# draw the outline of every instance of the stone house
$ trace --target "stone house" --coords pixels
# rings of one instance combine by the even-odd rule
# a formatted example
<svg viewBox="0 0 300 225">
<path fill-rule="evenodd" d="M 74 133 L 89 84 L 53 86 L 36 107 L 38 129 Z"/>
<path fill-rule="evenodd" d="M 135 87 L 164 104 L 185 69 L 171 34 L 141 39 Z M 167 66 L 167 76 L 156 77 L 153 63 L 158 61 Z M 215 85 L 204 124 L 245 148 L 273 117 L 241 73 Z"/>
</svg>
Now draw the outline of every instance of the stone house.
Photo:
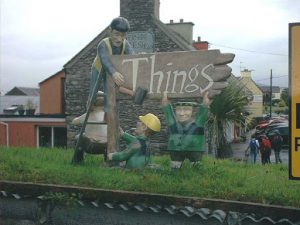
<svg viewBox="0 0 300 225">
<path fill-rule="evenodd" d="M 155 52 L 187 51 L 194 50 L 192 38 L 193 23 L 185 23 L 180 21 L 177 27 L 172 24 L 166 25 L 159 20 L 159 0 L 120 0 L 120 16 L 127 18 L 131 26 L 131 30 L 128 34 L 128 40 L 133 46 L 136 52 L 146 52 L 148 53 Z M 68 147 L 72 147 L 75 143 L 74 139 L 75 135 L 79 132 L 79 128 L 72 125 L 71 122 L 73 118 L 82 114 L 86 111 L 86 104 L 88 96 L 90 78 L 89 77 L 91 65 L 96 55 L 96 49 L 99 42 L 108 35 L 108 26 L 84 48 L 69 61 L 64 65 L 64 69 L 66 77 L 65 84 L 66 119 L 68 134 Z M 119 99 L 120 107 L 120 125 L 125 130 L 135 127 L 138 116 L 150 112 L 156 114 L 163 122 L 164 120 L 160 106 L 160 99 L 154 100 L 146 100 L 142 106 L 133 105 L 132 99 L 124 95 L 120 95 Z M 160 148 L 160 143 L 164 143 L 166 139 L 166 125 L 162 122 L 162 131 L 153 138 L 155 143 L 154 146 Z"/>
</svg>

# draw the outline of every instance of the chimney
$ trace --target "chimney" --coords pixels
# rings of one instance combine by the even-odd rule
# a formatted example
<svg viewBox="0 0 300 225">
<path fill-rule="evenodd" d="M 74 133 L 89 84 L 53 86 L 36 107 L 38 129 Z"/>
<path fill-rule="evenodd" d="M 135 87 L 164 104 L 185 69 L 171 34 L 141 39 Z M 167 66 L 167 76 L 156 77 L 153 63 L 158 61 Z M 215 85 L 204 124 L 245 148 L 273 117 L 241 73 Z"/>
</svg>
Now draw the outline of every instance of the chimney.
<svg viewBox="0 0 300 225">
<path fill-rule="evenodd" d="M 242 71 L 241 72 L 241 77 L 246 78 L 251 78 L 251 70 L 245 69 Z"/>
<path fill-rule="evenodd" d="M 209 43 L 206 41 L 201 41 L 201 37 L 199 36 L 198 35 L 197 41 L 194 42 L 193 45 L 195 49 L 200 50 L 208 50 L 209 46 Z"/>
<path fill-rule="evenodd" d="M 174 31 L 178 33 L 182 37 L 185 39 L 188 44 L 192 45 L 193 43 L 193 28 L 194 24 L 191 22 L 184 22 L 184 20 L 182 19 L 180 19 L 178 24 L 178 21 L 177 23 L 172 20 L 170 20 L 170 24 L 165 24 Z"/>
<path fill-rule="evenodd" d="M 159 19 L 160 0 L 120 0 L 120 16 L 127 18 L 130 21 L 137 21 L 136 24 L 140 21 L 149 20 L 154 16 L 155 18 Z"/>
</svg>

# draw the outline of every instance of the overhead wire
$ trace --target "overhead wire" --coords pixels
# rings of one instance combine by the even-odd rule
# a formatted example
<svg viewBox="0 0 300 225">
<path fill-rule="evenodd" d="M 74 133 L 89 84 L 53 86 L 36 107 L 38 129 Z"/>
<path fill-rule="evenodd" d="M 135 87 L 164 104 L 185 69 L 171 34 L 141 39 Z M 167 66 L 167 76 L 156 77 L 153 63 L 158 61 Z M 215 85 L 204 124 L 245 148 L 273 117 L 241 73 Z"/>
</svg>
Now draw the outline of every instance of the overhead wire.
<svg viewBox="0 0 300 225">
<path fill-rule="evenodd" d="M 280 76 L 272 77 L 272 79 L 284 77 L 287 77 L 289 75 L 284 75 Z M 270 78 L 263 78 L 265 79 L 255 80 L 255 82 L 267 80 L 270 80 Z"/>
<path fill-rule="evenodd" d="M 270 55 L 281 56 L 286 57 L 289 56 L 285 54 L 273 53 L 267 52 L 263 52 L 252 50 L 239 48 L 227 46 L 219 44 L 216 44 L 209 42 L 209 44 L 214 46 L 227 48 L 236 50 L 249 52 L 253 53 L 262 54 Z"/>
</svg>

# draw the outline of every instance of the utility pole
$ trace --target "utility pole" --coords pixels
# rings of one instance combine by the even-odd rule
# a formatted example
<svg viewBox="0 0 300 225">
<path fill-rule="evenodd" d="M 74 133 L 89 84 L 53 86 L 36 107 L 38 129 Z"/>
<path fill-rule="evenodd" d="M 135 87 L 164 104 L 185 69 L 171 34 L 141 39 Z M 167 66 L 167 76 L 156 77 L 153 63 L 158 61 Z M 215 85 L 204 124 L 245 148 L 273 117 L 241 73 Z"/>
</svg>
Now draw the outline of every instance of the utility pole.
<svg viewBox="0 0 300 225">
<path fill-rule="evenodd" d="M 240 62 L 240 73 L 242 70 L 242 63 L 244 62 Z"/>
<path fill-rule="evenodd" d="M 270 71 L 270 108 L 269 117 L 272 118 L 272 68 Z"/>
</svg>

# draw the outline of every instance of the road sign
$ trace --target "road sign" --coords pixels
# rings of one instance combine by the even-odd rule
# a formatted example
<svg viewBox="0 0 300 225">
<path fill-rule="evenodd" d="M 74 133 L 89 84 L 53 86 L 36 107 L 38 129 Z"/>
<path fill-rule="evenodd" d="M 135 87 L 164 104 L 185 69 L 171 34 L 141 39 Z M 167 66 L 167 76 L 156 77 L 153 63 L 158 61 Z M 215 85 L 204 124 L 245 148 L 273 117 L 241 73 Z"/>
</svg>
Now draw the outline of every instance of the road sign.
<svg viewBox="0 0 300 225">
<path fill-rule="evenodd" d="M 300 179 L 300 62 L 300 23 L 290 23 L 289 26 L 289 76 L 290 98 L 290 114 L 289 118 L 290 124 L 290 158 L 289 171 L 290 179 Z"/>
</svg>

